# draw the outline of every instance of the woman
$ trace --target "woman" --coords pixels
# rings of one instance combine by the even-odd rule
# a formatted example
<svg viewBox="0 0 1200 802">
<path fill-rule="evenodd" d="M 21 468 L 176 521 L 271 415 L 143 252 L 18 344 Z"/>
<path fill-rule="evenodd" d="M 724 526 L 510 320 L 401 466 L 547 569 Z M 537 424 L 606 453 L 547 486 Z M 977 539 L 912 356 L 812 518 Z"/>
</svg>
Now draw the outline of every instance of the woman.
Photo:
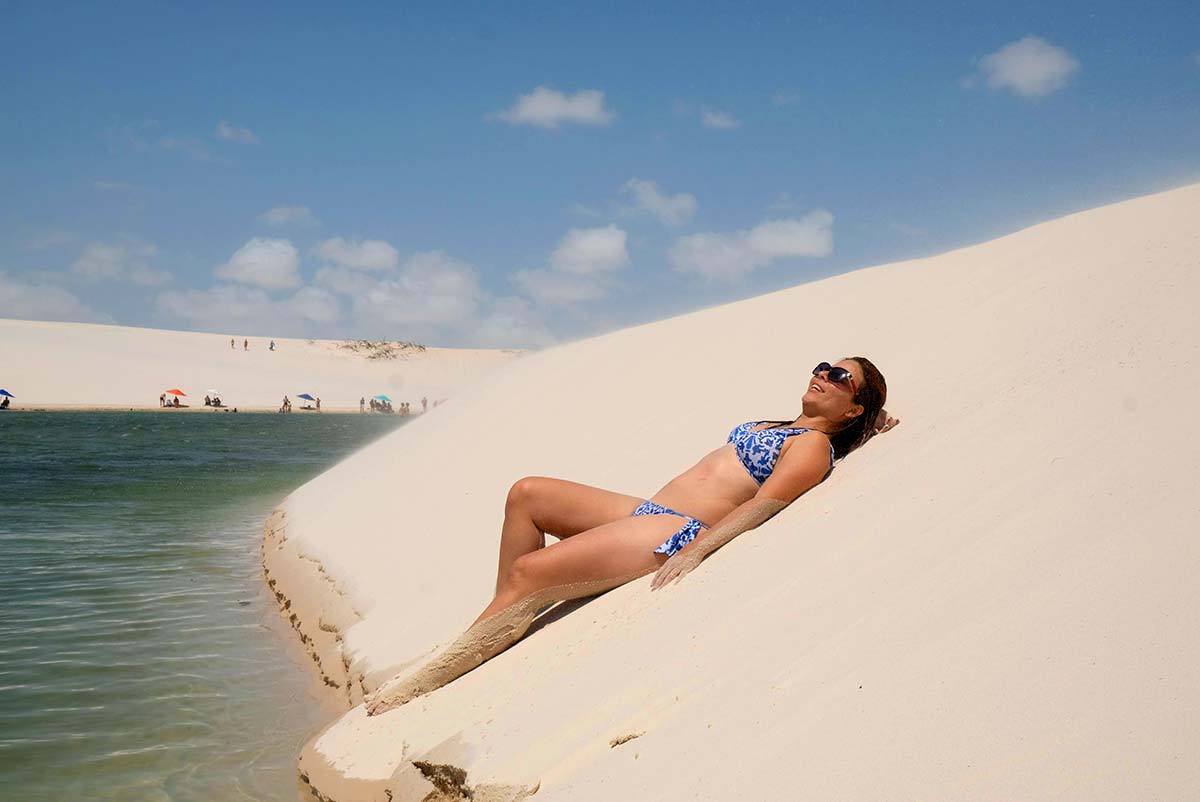
<svg viewBox="0 0 1200 802">
<path fill-rule="evenodd" d="M 835 459 L 843 457 L 873 436 L 899 423 L 885 413 L 886 381 L 867 358 L 855 357 L 818 365 L 802 399 L 802 415 L 788 422 L 750 421 L 734 428 L 725 445 L 714 450 L 647 500 L 559 479 L 527 477 L 515 483 L 509 493 L 503 522 L 495 596 L 467 631 L 432 660 L 386 684 L 366 699 L 367 713 L 373 716 L 444 685 L 510 646 L 525 633 L 542 605 L 599 593 L 655 571 L 651 591 L 684 577 L 708 555 L 735 537 L 762 524 L 828 475 Z M 546 547 L 546 532 L 561 540 Z"/>
</svg>

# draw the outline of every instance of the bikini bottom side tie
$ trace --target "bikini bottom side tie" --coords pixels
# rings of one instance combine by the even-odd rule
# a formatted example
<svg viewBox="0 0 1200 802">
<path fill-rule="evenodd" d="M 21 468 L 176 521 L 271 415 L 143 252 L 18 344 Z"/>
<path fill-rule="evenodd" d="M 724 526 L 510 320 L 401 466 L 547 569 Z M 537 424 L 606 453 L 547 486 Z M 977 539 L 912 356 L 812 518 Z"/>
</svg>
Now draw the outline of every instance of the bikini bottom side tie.
<svg viewBox="0 0 1200 802">
<path fill-rule="evenodd" d="M 671 556 L 683 548 L 695 538 L 701 529 L 709 528 L 697 519 L 650 501 L 645 501 L 634 510 L 632 516 L 669 514 L 684 518 L 686 522 L 679 530 L 658 547 L 654 549 L 654 553 L 661 553 Z"/>
</svg>

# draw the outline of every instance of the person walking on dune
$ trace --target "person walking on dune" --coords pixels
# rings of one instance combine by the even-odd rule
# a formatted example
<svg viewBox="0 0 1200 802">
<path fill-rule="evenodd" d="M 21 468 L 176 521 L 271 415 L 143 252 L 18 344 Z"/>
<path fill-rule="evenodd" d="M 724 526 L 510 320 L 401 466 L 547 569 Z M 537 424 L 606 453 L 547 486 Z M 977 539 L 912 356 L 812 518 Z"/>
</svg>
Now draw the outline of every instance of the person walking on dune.
<svg viewBox="0 0 1200 802">
<path fill-rule="evenodd" d="M 601 593 L 653 572 L 652 592 L 699 567 L 705 557 L 735 537 L 764 523 L 828 476 L 835 460 L 847 456 L 873 436 L 899 424 L 884 411 L 887 389 L 883 374 L 865 357 L 818 363 L 800 400 L 801 413 L 792 420 L 752 420 L 736 425 L 723 443 L 647 499 L 555 478 L 526 476 L 512 485 L 507 498 L 501 532 L 494 598 L 458 640 L 378 688 L 364 699 L 368 715 L 377 715 L 445 685 L 511 646 L 525 633 L 542 607 L 553 602 Z M 546 546 L 545 534 L 559 539 Z"/>
<path fill-rule="evenodd" d="M 243 347 L 244 351 L 248 351 L 248 339 L 244 339 L 243 343 Z"/>
</svg>

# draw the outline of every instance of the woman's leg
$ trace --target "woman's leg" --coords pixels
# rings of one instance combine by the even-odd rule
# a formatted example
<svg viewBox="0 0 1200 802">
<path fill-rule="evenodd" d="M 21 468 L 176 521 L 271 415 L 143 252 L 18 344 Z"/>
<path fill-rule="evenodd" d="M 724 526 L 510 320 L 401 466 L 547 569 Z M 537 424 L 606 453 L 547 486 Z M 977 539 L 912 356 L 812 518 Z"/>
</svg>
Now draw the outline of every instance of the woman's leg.
<svg viewBox="0 0 1200 802">
<path fill-rule="evenodd" d="M 507 497 L 499 551 L 496 593 L 518 558 L 545 547 L 545 533 L 563 539 L 630 515 L 643 499 L 574 482 L 544 477 L 525 477 L 514 483 Z"/>
<path fill-rule="evenodd" d="M 515 559 L 495 598 L 465 633 L 425 664 L 381 687 L 365 700 L 369 715 L 382 713 L 448 683 L 513 645 L 526 631 L 543 604 L 600 593 L 656 570 L 668 558 L 652 551 L 683 525 L 685 519 L 671 515 L 652 515 L 626 518 L 605 524 Z"/>
</svg>

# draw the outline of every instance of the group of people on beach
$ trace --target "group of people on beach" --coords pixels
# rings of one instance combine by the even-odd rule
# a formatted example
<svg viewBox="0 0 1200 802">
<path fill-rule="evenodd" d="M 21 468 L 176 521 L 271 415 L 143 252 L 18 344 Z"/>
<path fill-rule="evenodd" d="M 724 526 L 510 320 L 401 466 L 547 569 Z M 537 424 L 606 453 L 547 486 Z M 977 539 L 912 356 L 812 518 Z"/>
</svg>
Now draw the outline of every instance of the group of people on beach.
<svg viewBox="0 0 1200 802">
<path fill-rule="evenodd" d="M 289 397 L 285 394 L 278 412 L 283 413 L 289 413 L 293 411 L 293 406 Z M 314 405 L 305 405 L 300 408 L 303 410 L 321 411 L 321 399 L 318 397 L 314 399 Z"/>
<path fill-rule="evenodd" d="M 218 407 L 222 406 L 221 400 L 219 396 L 210 397 L 209 395 L 205 395 L 204 402 L 205 406 Z"/>
<path fill-rule="evenodd" d="M 272 351 L 276 350 L 276 342 L 272 339 L 269 343 L 269 350 Z M 248 339 L 243 339 L 243 350 L 248 351 L 249 344 Z M 235 350 L 236 346 L 234 337 L 230 339 L 230 346 L 231 350 Z"/>
<path fill-rule="evenodd" d="M 182 406 L 178 396 L 174 396 L 170 399 L 166 398 L 167 393 L 161 393 L 159 399 L 160 407 L 169 407 L 178 408 Z"/>
<path fill-rule="evenodd" d="M 369 400 L 362 396 L 359 403 L 360 413 L 376 412 L 394 415 L 397 411 L 390 400 L 373 398 Z M 410 402 L 400 402 L 398 413 L 402 416 L 409 416 L 413 414 Z M 424 397 L 421 399 L 422 413 L 428 410 L 428 399 Z"/>
<path fill-rule="evenodd" d="M 359 405 L 360 413 L 369 411 L 390 414 L 395 412 L 391 401 L 378 400 L 373 398 L 368 401 L 365 397 L 360 399 Z M 402 402 L 401 407 L 403 415 L 404 404 Z"/>
</svg>

